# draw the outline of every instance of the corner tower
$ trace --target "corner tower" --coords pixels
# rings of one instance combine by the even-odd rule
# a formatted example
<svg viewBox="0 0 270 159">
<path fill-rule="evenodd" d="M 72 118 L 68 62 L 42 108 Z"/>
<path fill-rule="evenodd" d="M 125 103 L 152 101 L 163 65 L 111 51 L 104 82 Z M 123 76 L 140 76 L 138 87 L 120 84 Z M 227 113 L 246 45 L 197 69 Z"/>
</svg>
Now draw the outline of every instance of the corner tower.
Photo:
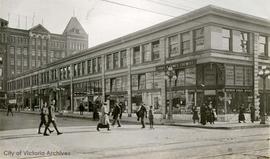
<svg viewBox="0 0 270 159">
<path fill-rule="evenodd" d="M 87 49 L 88 47 L 88 35 L 85 31 L 80 23 L 76 17 L 72 17 L 66 27 L 63 33 L 66 39 L 66 56 L 73 55 L 71 54 L 75 54 L 80 50 Z"/>
</svg>

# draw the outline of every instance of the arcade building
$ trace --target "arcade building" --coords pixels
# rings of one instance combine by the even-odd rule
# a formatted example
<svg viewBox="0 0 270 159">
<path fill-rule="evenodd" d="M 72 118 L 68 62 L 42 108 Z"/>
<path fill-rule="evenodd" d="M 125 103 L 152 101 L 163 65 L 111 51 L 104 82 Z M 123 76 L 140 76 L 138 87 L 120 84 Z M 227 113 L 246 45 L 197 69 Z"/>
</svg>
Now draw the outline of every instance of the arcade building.
<svg viewBox="0 0 270 159">
<path fill-rule="evenodd" d="M 57 107 L 59 111 L 75 112 L 82 101 L 91 112 L 90 105 L 98 101 L 111 101 L 108 103 L 122 102 L 124 106 L 124 111 L 130 116 L 135 112 L 141 103 L 153 106 L 158 117 L 166 118 L 170 112 L 175 116 L 186 118 L 187 114 L 191 114 L 192 106 L 200 107 L 211 102 L 216 109 L 219 120 L 231 120 L 238 111 L 239 107 L 243 105 L 248 113 L 250 106 L 255 106 L 257 115 L 262 104 L 263 79 L 258 74 L 262 68 L 270 68 L 270 21 L 257 17 L 210 5 L 153 26 L 82 51 L 78 53 L 30 70 L 19 75 L 8 79 L 8 91 L 23 107 L 27 107 L 25 100 L 32 101 L 36 100 L 40 103 L 53 99 L 57 99 Z M 270 113 L 270 79 L 266 77 L 266 112 Z M 173 109 L 168 109 L 171 104 Z"/>
</svg>

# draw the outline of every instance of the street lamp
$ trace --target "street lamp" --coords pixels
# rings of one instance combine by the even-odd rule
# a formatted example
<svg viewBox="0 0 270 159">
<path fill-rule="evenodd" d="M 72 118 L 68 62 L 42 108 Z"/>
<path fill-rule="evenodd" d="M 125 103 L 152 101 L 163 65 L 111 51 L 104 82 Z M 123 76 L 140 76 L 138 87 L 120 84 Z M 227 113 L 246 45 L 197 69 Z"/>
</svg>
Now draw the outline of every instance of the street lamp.
<svg viewBox="0 0 270 159">
<path fill-rule="evenodd" d="M 174 80 L 177 78 L 175 72 L 175 71 L 172 66 L 168 66 L 167 70 L 165 74 L 166 81 L 167 80 L 169 80 L 169 87 L 170 97 L 169 108 L 168 115 L 168 119 L 170 120 L 174 119 L 172 117 L 172 97 L 173 99 L 172 94 L 172 87 L 171 83 L 173 79 Z"/>
<path fill-rule="evenodd" d="M 266 103 L 267 105 L 266 100 L 266 79 L 267 77 L 270 78 L 270 68 L 265 67 L 267 66 L 262 66 L 260 70 L 259 71 L 258 75 L 263 79 L 263 104 L 260 106 L 262 106 L 260 110 L 261 121 L 260 124 L 265 124 L 266 118 L 266 114 L 265 116 L 266 110 Z"/>
</svg>

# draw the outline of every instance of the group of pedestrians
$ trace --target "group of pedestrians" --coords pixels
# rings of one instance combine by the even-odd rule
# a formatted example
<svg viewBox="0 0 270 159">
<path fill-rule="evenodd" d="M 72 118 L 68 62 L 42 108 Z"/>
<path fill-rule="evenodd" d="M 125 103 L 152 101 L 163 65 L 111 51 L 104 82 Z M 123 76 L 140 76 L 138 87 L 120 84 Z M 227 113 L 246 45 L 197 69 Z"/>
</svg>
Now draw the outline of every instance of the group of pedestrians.
<svg viewBox="0 0 270 159">
<path fill-rule="evenodd" d="M 215 124 L 213 123 L 217 120 L 217 116 L 215 106 L 214 108 L 212 104 L 210 101 L 209 105 L 203 104 L 200 110 L 201 117 L 201 121 L 200 121 L 202 125 L 206 125 L 209 121 L 210 124 Z"/>
<path fill-rule="evenodd" d="M 122 107 L 120 102 L 120 104 L 116 103 L 113 108 L 112 110 L 112 114 L 113 120 L 111 124 L 109 118 L 110 113 L 107 108 L 107 103 L 103 103 L 103 104 L 101 107 L 100 112 L 101 114 L 100 119 L 97 125 L 97 131 L 100 131 L 100 128 L 107 128 L 108 131 L 110 131 L 110 125 L 113 126 L 117 123 L 118 127 L 121 127 L 120 118 L 121 120 L 122 114 Z M 143 128 L 145 128 L 145 118 L 147 118 L 147 114 L 148 114 L 148 116 L 151 130 L 152 129 L 154 129 L 153 125 L 154 125 L 153 119 L 154 121 L 154 115 L 153 106 L 150 106 L 149 109 L 148 113 L 147 113 L 147 109 L 144 103 L 139 106 L 139 108 L 136 113 L 138 122 L 140 119 L 142 127 Z"/>
<path fill-rule="evenodd" d="M 57 135 L 61 135 L 63 133 L 61 132 L 57 129 L 55 113 L 55 100 L 52 100 L 51 103 L 51 105 L 47 106 L 47 102 L 44 102 L 44 105 L 42 106 L 40 111 L 41 121 L 39 125 L 38 132 L 38 134 L 42 134 L 41 129 L 41 128 L 44 124 L 45 128 L 45 129 L 43 133 L 44 136 L 49 136 L 49 133 L 48 135 L 47 130 L 48 130 L 50 134 L 51 132 L 52 134 L 53 130 L 50 130 L 49 127 L 51 123 L 52 123 L 57 133 Z"/>
</svg>

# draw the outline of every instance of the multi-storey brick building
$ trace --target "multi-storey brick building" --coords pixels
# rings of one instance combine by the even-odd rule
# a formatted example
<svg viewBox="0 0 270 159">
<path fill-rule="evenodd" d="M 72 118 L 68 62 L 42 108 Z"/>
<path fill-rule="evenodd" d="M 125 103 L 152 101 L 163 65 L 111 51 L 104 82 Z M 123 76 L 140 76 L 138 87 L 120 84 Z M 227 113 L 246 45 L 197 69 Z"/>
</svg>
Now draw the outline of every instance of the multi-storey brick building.
<svg viewBox="0 0 270 159">
<path fill-rule="evenodd" d="M 225 119 L 224 115 L 236 113 L 240 105 L 244 104 L 247 109 L 250 105 L 254 105 L 259 110 L 259 99 L 262 88 L 261 80 L 258 75 L 258 71 L 263 64 L 270 68 L 270 22 L 264 19 L 225 9 L 213 6 L 208 6 L 170 20 L 83 51 L 79 54 L 68 57 L 32 70 L 8 80 L 9 93 L 16 95 L 17 102 L 25 105 L 33 103 L 34 99 L 48 100 L 50 98 L 56 98 L 58 102 L 58 108 L 62 110 L 75 111 L 79 101 L 110 100 L 110 104 L 116 101 L 125 103 L 125 111 L 129 114 L 137 110 L 137 105 L 143 102 L 148 105 L 153 105 L 156 113 L 160 113 L 164 117 L 168 112 L 168 103 L 172 103 L 172 113 L 182 115 L 191 112 L 192 105 L 198 106 L 212 102 L 217 111 L 219 117 Z M 170 80 L 165 80 L 170 66 L 175 77 Z M 270 80 L 268 79 L 266 84 L 269 98 Z M 270 103 L 268 99 L 268 113 Z"/>
<path fill-rule="evenodd" d="M 6 79 L 11 78 L 22 73 L 26 72 L 60 59 L 79 52 L 81 50 L 88 48 L 88 36 L 77 19 L 78 18 L 72 17 L 69 22 L 64 31 L 63 34 L 57 34 L 51 33 L 45 28 L 41 24 L 35 26 L 28 30 L 17 29 L 8 27 L 8 21 L 0 19 L 1 26 L 0 27 L 0 55 L 1 59 L 0 68 L 0 86 L 1 93 L 0 98 L 4 96 L 6 90 L 5 85 Z M 2 98 L 2 103 L 0 100 L 0 105 L 4 102 Z"/>
</svg>

